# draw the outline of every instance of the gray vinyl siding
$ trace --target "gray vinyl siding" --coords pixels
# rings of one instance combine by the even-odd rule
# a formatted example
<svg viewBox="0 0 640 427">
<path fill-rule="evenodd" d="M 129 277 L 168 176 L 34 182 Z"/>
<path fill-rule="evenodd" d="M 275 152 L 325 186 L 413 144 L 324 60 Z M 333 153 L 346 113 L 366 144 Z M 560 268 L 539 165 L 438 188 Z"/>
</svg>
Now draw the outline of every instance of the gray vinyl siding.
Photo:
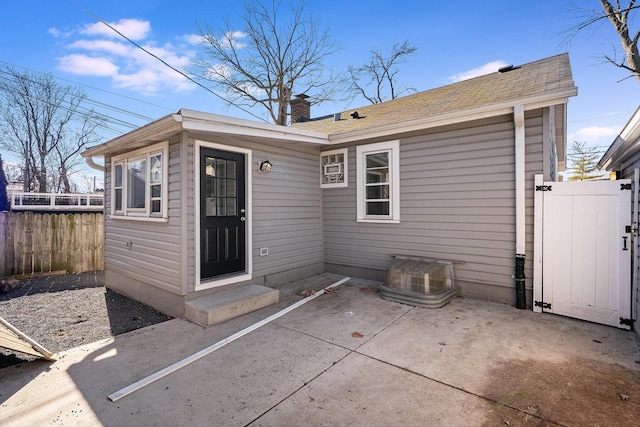
<svg viewBox="0 0 640 427">
<path fill-rule="evenodd" d="M 510 115 L 499 119 L 493 119 L 400 140 L 400 224 L 356 223 L 356 147 L 350 147 L 348 154 L 349 188 L 323 189 L 323 212 L 326 263 L 345 266 L 387 269 L 392 263 L 392 254 L 413 255 L 463 262 L 455 266 L 456 278 L 460 284 L 470 283 L 513 288 L 515 245 L 514 123 Z M 532 253 L 533 241 L 533 186 L 533 174 L 542 167 L 541 110 L 534 114 L 526 114 L 527 226 L 527 253 Z M 531 254 L 526 264 L 527 277 L 532 275 Z"/>
<path fill-rule="evenodd" d="M 223 141 L 209 141 L 220 144 L 252 150 L 252 191 L 253 212 L 247 212 L 252 218 L 253 251 L 252 256 L 254 279 L 314 265 L 321 265 L 323 261 L 321 195 L 319 180 L 319 148 L 304 144 L 260 144 L 234 139 Z M 258 163 L 268 159 L 273 166 L 271 172 L 267 174 L 258 173 L 257 168 Z M 188 144 L 190 156 L 195 155 L 193 147 L 195 138 L 207 142 L 207 137 L 198 137 L 194 135 Z M 190 219 L 197 220 L 197 203 L 190 198 L 188 205 L 190 210 L 195 205 L 196 215 L 189 215 Z M 195 264 L 189 263 L 190 283 L 194 283 Z M 259 248 L 268 248 L 268 256 L 259 256 Z M 195 225 L 191 223 L 187 226 L 191 237 Z M 193 179 L 188 191 L 193 194 Z M 188 247 L 195 243 L 192 237 Z M 191 168 L 188 172 L 193 176 Z M 190 260 L 198 261 L 190 256 Z"/>
<path fill-rule="evenodd" d="M 195 240 L 195 221 L 199 219 L 199 213 L 196 212 L 195 187 L 195 144 L 193 139 L 189 137 L 187 133 L 183 131 L 182 135 L 183 141 L 183 152 L 185 156 L 182 163 L 185 176 L 183 184 L 183 189 L 187 192 L 182 198 L 184 202 L 186 219 L 186 236 L 182 236 L 186 243 L 186 264 L 185 268 L 187 291 L 191 292 L 195 291 L 196 252 L 195 247 L 196 241 L 199 245 L 199 238 Z"/>
<path fill-rule="evenodd" d="M 122 219 L 112 219 L 111 214 L 111 161 L 107 158 L 105 171 L 106 191 L 105 203 L 106 207 L 105 268 L 122 275 L 176 294 L 182 294 L 181 265 L 181 226 L 182 204 L 180 198 L 180 143 L 174 140 L 169 144 L 168 207 L 168 222 L 157 222 Z M 132 242 L 131 248 L 127 248 L 127 242 Z"/>
<path fill-rule="evenodd" d="M 555 115 L 556 108 L 549 108 L 544 110 L 543 117 L 543 127 L 545 130 L 543 140 L 544 153 L 543 154 L 543 176 L 545 181 L 556 181 L 558 178 L 558 160 L 556 148 L 556 135 L 555 128 L 556 124 Z"/>
<path fill-rule="evenodd" d="M 319 184 L 319 150 L 315 147 L 292 145 L 282 147 L 262 145 L 255 148 L 253 154 L 255 164 L 263 160 L 269 160 L 273 166 L 272 171 L 268 174 L 253 173 L 253 266 L 254 276 L 265 276 L 322 262 L 323 258 L 321 215 L 321 192 Z M 258 250 L 263 247 L 268 247 L 269 255 L 260 258 Z"/>
</svg>

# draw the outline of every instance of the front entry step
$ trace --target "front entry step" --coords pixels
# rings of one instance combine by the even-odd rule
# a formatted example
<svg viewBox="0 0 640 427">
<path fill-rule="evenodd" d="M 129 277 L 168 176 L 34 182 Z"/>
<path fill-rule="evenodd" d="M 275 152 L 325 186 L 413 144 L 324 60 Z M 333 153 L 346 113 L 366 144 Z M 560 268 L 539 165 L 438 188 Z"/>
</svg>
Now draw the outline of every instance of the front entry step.
<svg viewBox="0 0 640 427">
<path fill-rule="evenodd" d="M 279 291 L 274 289 L 258 285 L 248 285 L 242 287 L 205 296 L 193 299 L 185 303 L 185 317 L 194 322 L 206 326 L 212 326 L 279 302 Z"/>
</svg>

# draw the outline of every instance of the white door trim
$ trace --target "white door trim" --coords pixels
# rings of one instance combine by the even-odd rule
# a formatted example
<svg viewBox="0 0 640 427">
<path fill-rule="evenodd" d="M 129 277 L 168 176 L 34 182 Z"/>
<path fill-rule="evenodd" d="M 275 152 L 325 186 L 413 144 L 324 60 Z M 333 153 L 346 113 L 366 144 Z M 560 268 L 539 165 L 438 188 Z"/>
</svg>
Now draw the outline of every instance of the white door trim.
<svg viewBox="0 0 640 427">
<path fill-rule="evenodd" d="M 195 192 L 194 221 L 194 244 L 195 254 L 194 258 L 195 270 L 195 290 L 198 291 L 215 287 L 246 281 L 252 279 L 252 215 L 253 211 L 252 206 L 252 150 L 199 140 L 195 140 L 194 159 L 194 187 Z M 201 185 L 200 180 L 200 150 L 202 147 L 243 154 L 245 155 L 245 188 L 246 202 L 245 265 L 245 272 L 236 274 L 219 279 L 209 279 L 200 282 L 201 268 L 200 259 L 201 255 L 200 240 L 200 230 L 199 209 Z"/>
</svg>

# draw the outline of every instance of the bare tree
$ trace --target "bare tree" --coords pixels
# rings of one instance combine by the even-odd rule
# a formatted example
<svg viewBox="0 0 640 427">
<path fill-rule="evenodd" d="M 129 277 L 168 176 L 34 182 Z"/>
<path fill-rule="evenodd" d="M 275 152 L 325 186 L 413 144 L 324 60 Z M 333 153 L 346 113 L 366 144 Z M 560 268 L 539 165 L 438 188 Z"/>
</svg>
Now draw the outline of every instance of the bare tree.
<svg viewBox="0 0 640 427">
<path fill-rule="evenodd" d="M 91 111 L 82 111 L 80 105 L 86 99 L 86 95 L 80 90 L 71 86 L 60 86 L 50 74 L 33 74 L 26 72 L 21 72 L 9 67 L 1 67 L 0 75 L 0 147 L 17 155 L 22 161 L 24 166 L 23 173 L 24 191 L 30 191 L 35 186 L 39 192 L 47 192 L 50 182 L 61 173 L 67 176 L 73 159 L 87 143 L 97 139 L 94 131 L 99 122 Z M 79 130 L 74 130 L 72 126 L 79 126 Z"/>
<path fill-rule="evenodd" d="M 241 17 L 243 29 L 234 28 L 228 19 L 219 27 L 214 30 L 210 26 L 197 24 L 198 30 L 203 39 L 202 50 L 191 72 L 202 80 L 208 82 L 221 91 L 221 96 L 229 105 L 252 108 L 258 106 L 265 108 L 273 124 L 284 125 L 288 123 L 288 108 L 293 92 L 304 93 L 310 96 L 309 101 L 313 104 L 335 99 L 344 86 L 344 79 L 334 76 L 332 70 L 324 65 L 324 60 L 338 49 L 326 29 L 322 28 L 318 19 L 306 13 L 306 4 L 304 0 L 300 0 L 290 5 L 288 14 L 283 10 L 281 0 L 271 0 L 264 4 L 257 0 L 247 0 L 244 6 L 244 11 Z"/>
<path fill-rule="evenodd" d="M 23 180 L 22 176 L 23 172 L 22 166 L 16 163 L 3 160 L 4 172 L 8 183 L 17 182 Z"/>
<path fill-rule="evenodd" d="M 620 0 L 613 2 L 606 0 L 599 0 L 603 10 L 595 11 L 588 11 L 589 15 L 587 19 L 569 32 L 569 38 L 571 38 L 578 32 L 592 26 L 597 23 L 603 20 L 607 20 L 611 23 L 619 38 L 624 52 L 624 59 L 618 59 L 614 49 L 614 55 L 604 55 L 605 59 L 612 64 L 623 69 L 630 71 L 633 76 L 640 82 L 640 56 L 638 46 L 638 42 L 640 38 L 640 29 L 633 33 L 629 26 L 631 19 L 632 12 L 640 7 L 635 4 L 636 0 L 630 0 L 627 6 L 621 4 Z"/>
<path fill-rule="evenodd" d="M 98 142 L 99 138 L 95 132 L 96 127 L 101 124 L 97 119 L 92 117 L 92 119 L 83 121 L 81 128 L 72 130 L 69 137 L 55 147 L 52 162 L 57 166 L 58 173 L 54 175 L 54 179 L 52 183 L 54 189 L 58 192 L 69 193 L 73 191 L 73 187 L 70 178 L 76 168 L 86 162 L 79 154 L 84 148 Z"/>
<path fill-rule="evenodd" d="M 415 54 L 418 48 L 411 45 L 406 40 L 402 44 L 398 43 L 394 44 L 390 51 L 386 53 L 379 49 L 370 50 L 370 57 L 368 63 L 359 67 L 348 67 L 351 89 L 354 94 L 362 96 L 373 104 L 380 103 L 389 99 L 394 99 L 403 94 L 409 92 L 415 92 L 415 88 L 404 88 L 398 87 L 397 75 L 399 71 L 398 65 L 405 62 L 411 56 Z"/>
</svg>

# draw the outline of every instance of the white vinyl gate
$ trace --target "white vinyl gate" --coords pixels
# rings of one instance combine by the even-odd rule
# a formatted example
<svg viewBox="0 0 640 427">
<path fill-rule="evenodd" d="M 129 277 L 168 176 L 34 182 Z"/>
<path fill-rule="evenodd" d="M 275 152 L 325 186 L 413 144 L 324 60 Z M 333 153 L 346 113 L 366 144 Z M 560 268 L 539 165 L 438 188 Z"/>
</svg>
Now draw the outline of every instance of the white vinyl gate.
<svg viewBox="0 0 640 427">
<path fill-rule="evenodd" d="M 535 218 L 533 310 L 537 312 L 549 312 L 630 330 L 631 306 L 631 239 L 632 223 L 631 180 L 567 182 L 542 182 L 542 175 L 536 175 L 535 188 Z"/>
</svg>

